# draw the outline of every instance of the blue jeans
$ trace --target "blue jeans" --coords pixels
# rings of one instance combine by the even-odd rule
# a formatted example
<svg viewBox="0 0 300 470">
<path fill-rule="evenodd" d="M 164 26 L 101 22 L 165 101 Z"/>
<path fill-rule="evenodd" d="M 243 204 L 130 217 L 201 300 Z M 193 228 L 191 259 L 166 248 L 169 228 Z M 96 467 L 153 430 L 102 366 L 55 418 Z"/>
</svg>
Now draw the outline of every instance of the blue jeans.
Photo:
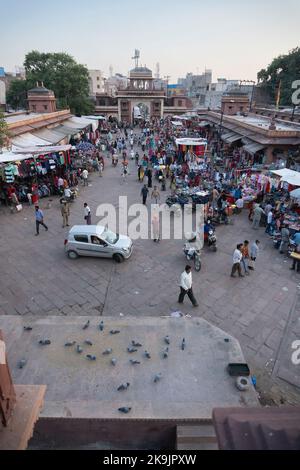
<svg viewBox="0 0 300 470">
<path fill-rule="evenodd" d="M 248 266 L 248 262 L 247 259 L 242 258 L 242 259 L 241 263 L 244 269 L 245 273 L 249 272 Z"/>
</svg>

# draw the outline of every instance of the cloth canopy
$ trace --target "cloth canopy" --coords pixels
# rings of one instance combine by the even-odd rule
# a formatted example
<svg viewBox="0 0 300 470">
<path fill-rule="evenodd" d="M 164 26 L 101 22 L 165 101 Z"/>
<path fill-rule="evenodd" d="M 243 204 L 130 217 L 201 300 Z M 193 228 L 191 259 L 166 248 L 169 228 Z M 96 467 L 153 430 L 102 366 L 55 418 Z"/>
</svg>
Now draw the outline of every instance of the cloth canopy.
<svg viewBox="0 0 300 470">
<path fill-rule="evenodd" d="M 25 154 L 40 155 L 44 155 L 52 153 L 61 152 L 70 150 L 72 146 L 68 144 L 69 145 L 53 146 L 33 147 L 24 148 L 20 149 L 20 148 L 13 147 L 13 153 L 16 154 Z"/>
<path fill-rule="evenodd" d="M 179 138 L 177 139 L 176 140 L 176 145 L 195 146 L 205 146 L 207 145 L 207 141 L 206 139 L 198 138 Z"/>
<path fill-rule="evenodd" d="M 19 136 L 13 137 L 12 140 L 12 144 L 18 147 L 24 148 L 30 146 L 40 145 L 42 146 L 49 145 L 49 141 L 36 136 L 33 134 L 28 132 Z"/>
<path fill-rule="evenodd" d="M 281 181 L 286 182 L 291 185 L 298 186 L 300 187 L 300 172 L 288 169 L 284 168 L 286 169 L 278 170 L 273 170 L 271 171 L 272 173 L 278 175 L 276 176 L 281 176 Z"/>
<path fill-rule="evenodd" d="M 300 188 L 298 188 L 290 192 L 290 195 L 292 198 L 300 200 Z"/>
<path fill-rule="evenodd" d="M 32 158 L 32 155 L 28 154 L 18 154 L 11 152 L 5 152 L 1 154 L 0 155 L 0 163 L 7 163 L 21 161 L 27 159 Z"/>
<path fill-rule="evenodd" d="M 33 134 L 38 137 L 46 140 L 50 143 L 55 145 L 57 144 L 66 137 L 67 137 L 68 134 L 65 135 L 65 136 L 58 132 L 55 132 L 55 128 L 50 129 L 46 128 L 34 132 Z"/>
<path fill-rule="evenodd" d="M 106 120 L 106 117 L 102 116 L 98 115 L 100 116 L 96 116 L 92 115 L 94 116 L 83 116 L 84 119 L 99 120 Z"/>
<path fill-rule="evenodd" d="M 171 121 L 172 125 L 176 127 L 182 127 L 183 126 L 182 122 L 175 121 Z"/>
</svg>

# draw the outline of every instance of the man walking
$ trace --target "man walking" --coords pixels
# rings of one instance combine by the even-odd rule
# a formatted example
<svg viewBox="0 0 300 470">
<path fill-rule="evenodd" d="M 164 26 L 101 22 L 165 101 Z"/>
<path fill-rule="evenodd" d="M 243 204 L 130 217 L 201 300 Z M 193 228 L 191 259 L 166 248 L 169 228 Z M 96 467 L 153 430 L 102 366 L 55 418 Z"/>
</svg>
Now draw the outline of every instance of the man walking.
<svg viewBox="0 0 300 470">
<path fill-rule="evenodd" d="M 260 241 L 258 240 L 256 240 L 251 246 L 250 252 L 251 266 L 249 262 L 248 268 L 251 270 L 253 270 L 255 269 L 254 266 L 255 263 L 259 253 L 259 247 Z"/>
<path fill-rule="evenodd" d="M 237 247 L 234 252 L 233 257 L 233 264 L 231 273 L 231 277 L 235 277 L 235 272 L 238 271 L 239 277 L 244 277 L 241 272 L 241 264 L 240 266 L 242 259 L 242 250 L 243 244 L 238 244 Z"/>
<path fill-rule="evenodd" d="M 155 184 L 151 195 L 151 199 L 154 199 L 155 200 L 155 204 L 159 204 L 158 203 L 160 199 L 160 193 L 156 185 Z"/>
<path fill-rule="evenodd" d="M 63 219 L 63 226 L 61 227 L 69 226 L 69 220 L 70 210 L 68 202 L 65 200 L 63 200 L 61 208 L 61 212 Z"/>
<path fill-rule="evenodd" d="M 249 260 L 249 241 L 247 240 L 245 240 L 243 245 L 242 248 L 242 260 L 241 262 L 243 266 L 245 275 L 246 274 L 249 275 L 249 264 L 248 266 Z"/>
<path fill-rule="evenodd" d="M 39 206 L 37 206 L 35 207 L 36 229 L 36 234 L 34 235 L 38 236 L 39 234 L 39 226 L 41 225 L 46 229 L 44 230 L 48 231 L 48 227 L 45 225 L 44 220 L 44 216 L 43 211 L 39 209 Z"/>
<path fill-rule="evenodd" d="M 263 213 L 264 215 L 264 211 L 257 203 L 256 206 L 254 210 L 253 220 L 252 227 L 254 229 L 258 229 L 259 227 L 262 215 Z"/>
<path fill-rule="evenodd" d="M 287 225 L 284 225 L 281 231 L 281 242 L 279 252 L 280 250 L 280 254 L 284 254 L 287 251 L 289 243 L 290 235 L 289 230 Z"/>
<path fill-rule="evenodd" d="M 87 169 L 84 169 L 82 172 L 83 184 L 84 186 L 88 186 L 88 173 Z"/>
<path fill-rule="evenodd" d="M 192 303 L 194 307 L 198 307 L 199 306 L 196 299 L 195 299 L 192 288 L 192 277 L 191 266 L 187 265 L 184 271 L 181 275 L 180 282 L 180 292 L 178 300 L 178 303 L 182 304 L 186 295 L 189 295 L 188 296 Z"/>
<path fill-rule="evenodd" d="M 271 235 L 272 233 L 273 214 L 272 210 L 270 210 L 267 215 L 267 225 L 265 233 Z"/>
<path fill-rule="evenodd" d="M 89 225 L 91 225 L 91 212 L 89 206 L 88 207 L 87 203 L 84 203 L 84 219 L 86 220 L 86 224 Z"/>
<path fill-rule="evenodd" d="M 143 205 L 146 205 L 146 202 L 149 191 L 145 183 L 141 191 L 141 193 L 143 201 Z"/>
</svg>

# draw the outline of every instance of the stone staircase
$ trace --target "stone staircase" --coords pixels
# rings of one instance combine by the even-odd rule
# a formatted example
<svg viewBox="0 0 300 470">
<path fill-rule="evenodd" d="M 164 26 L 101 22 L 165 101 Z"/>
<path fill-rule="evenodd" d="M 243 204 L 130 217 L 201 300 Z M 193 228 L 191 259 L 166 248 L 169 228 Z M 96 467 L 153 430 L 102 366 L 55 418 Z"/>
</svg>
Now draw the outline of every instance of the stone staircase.
<svg viewBox="0 0 300 470">
<path fill-rule="evenodd" d="M 211 421 L 208 421 L 203 423 L 178 425 L 176 428 L 176 450 L 218 450 L 217 440 L 215 432 L 213 425 Z"/>
</svg>

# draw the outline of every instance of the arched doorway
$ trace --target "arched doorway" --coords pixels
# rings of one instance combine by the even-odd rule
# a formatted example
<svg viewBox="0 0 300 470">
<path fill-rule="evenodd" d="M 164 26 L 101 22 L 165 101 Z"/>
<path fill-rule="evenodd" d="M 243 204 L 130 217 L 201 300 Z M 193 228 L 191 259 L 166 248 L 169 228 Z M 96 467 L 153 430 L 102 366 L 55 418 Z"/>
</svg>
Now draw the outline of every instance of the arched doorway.
<svg viewBox="0 0 300 470">
<path fill-rule="evenodd" d="M 141 120 L 145 120 L 145 121 L 149 120 L 150 115 L 150 111 L 149 106 L 145 103 L 142 102 L 137 104 L 133 107 L 133 120 L 136 121 Z"/>
</svg>

